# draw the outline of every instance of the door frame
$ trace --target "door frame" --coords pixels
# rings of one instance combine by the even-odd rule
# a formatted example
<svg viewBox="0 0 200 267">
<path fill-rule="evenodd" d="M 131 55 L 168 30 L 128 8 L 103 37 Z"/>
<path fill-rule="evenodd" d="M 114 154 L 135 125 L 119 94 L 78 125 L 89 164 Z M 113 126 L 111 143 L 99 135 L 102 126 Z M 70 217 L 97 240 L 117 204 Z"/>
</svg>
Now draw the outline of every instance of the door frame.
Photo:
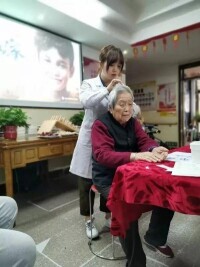
<svg viewBox="0 0 200 267">
<path fill-rule="evenodd" d="M 188 64 L 179 65 L 178 74 L 178 89 L 179 87 L 178 100 L 179 105 L 178 114 L 178 130 L 179 146 L 181 146 L 185 145 L 184 142 L 185 137 L 184 134 L 184 94 L 183 85 L 182 81 L 186 80 L 190 80 L 200 78 L 200 76 L 188 78 L 184 78 L 183 75 L 184 68 L 185 69 L 191 68 L 195 67 L 200 66 L 200 61 L 195 61 L 197 62 L 186 63 Z"/>
</svg>

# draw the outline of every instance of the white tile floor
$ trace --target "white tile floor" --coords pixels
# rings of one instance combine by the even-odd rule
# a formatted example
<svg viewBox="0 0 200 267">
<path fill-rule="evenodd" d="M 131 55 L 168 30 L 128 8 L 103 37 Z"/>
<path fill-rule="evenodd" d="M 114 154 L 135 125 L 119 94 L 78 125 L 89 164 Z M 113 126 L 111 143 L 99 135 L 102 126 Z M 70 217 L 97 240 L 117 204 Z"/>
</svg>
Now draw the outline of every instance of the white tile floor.
<svg viewBox="0 0 200 267">
<path fill-rule="evenodd" d="M 75 177 L 66 174 L 58 178 L 52 178 L 48 183 L 44 182 L 40 184 L 30 192 L 24 193 L 18 193 L 14 196 L 19 206 L 19 213 L 17 219 L 17 229 L 25 232 L 32 236 L 36 243 L 38 252 L 35 267 L 105 267 L 112 267 L 125 266 L 125 261 L 107 261 L 96 257 L 89 251 L 88 244 L 88 240 L 85 234 L 85 228 L 83 219 L 79 214 L 79 203 L 77 185 L 77 181 Z M 168 241 L 175 253 L 175 259 L 168 259 L 144 247 L 147 258 L 147 267 L 200 267 L 200 255 L 199 251 L 200 237 L 200 217 L 196 216 L 192 216 L 176 213 L 171 225 Z M 111 239 L 109 234 L 103 234 L 99 240 L 95 241 L 94 248 L 98 251 L 103 251 L 103 253 L 109 253 L 111 249 Z M 104 223 L 104 215 L 98 211 L 98 204 L 99 200 L 98 196 L 95 203 L 96 209 L 96 225 L 100 230 Z M 145 214 L 140 220 L 140 232 L 142 237 L 148 227 L 149 219 L 149 214 Z M 122 252 L 121 247 L 117 244 L 117 251 Z"/>
</svg>

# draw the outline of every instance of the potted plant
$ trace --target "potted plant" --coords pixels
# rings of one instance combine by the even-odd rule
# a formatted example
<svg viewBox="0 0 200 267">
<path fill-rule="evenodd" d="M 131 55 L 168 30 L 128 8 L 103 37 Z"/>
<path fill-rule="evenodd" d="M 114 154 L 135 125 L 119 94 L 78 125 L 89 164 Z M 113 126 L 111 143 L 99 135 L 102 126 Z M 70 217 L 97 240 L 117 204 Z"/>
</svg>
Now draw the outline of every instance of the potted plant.
<svg viewBox="0 0 200 267">
<path fill-rule="evenodd" d="M 0 128 L 2 128 L 4 132 L 4 138 L 9 139 L 16 140 L 17 136 L 17 127 L 29 127 L 28 120 L 28 116 L 21 108 L 17 107 L 2 107 L 4 108 L 0 108 Z"/>
<path fill-rule="evenodd" d="M 71 123 L 72 122 L 74 125 L 78 126 L 81 126 L 83 119 L 84 115 L 84 111 L 80 111 L 80 112 L 75 114 L 69 119 Z"/>
</svg>

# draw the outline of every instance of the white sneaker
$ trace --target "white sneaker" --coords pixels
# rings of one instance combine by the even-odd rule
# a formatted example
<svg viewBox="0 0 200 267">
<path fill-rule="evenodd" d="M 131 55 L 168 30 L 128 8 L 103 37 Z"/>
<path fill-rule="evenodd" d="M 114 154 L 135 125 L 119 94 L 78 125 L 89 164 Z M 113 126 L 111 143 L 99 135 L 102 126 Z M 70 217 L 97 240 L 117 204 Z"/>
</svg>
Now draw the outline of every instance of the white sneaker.
<svg viewBox="0 0 200 267">
<path fill-rule="evenodd" d="M 93 222 L 94 220 L 93 218 L 91 223 L 91 220 L 89 220 L 85 223 L 86 227 L 86 234 L 89 239 L 91 239 L 91 235 L 93 240 L 94 239 L 98 237 L 99 235 L 99 233 Z"/>
<path fill-rule="evenodd" d="M 105 222 L 104 227 L 111 228 L 111 218 L 107 219 L 105 219 Z"/>
</svg>

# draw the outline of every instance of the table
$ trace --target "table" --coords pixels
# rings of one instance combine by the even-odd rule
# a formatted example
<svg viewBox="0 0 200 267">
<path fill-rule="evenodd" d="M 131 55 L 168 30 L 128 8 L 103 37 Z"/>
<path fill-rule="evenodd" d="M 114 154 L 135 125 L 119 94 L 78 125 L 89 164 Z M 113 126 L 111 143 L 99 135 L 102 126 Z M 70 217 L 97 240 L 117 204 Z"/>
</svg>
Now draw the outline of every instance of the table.
<svg viewBox="0 0 200 267">
<path fill-rule="evenodd" d="M 129 226 L 132 221 L 136 220 L 141 216 L 143 212 L 150 211 L 155 206 L 163 207 L 182 213 L 200 215 L 200 177 L 178 176 L 173 176 L 170 172 L 166 172 L 163 168 L 156 166 L 160 163 L 149 163 L 145 161 L 136 161 L 121 166 L 117 168 L 109 196 L 107 204 L 112 213 L 112 224 L 111 231 L 113 235 L 120 236 L 125 236 L 126 230 L 128 230 Z M 189 146 L 188 146 L 173 150 L 169 152 L 175 151 L 190 152 Z M 162 164 L 173 168 L 174 162 L 170 161 L 163 161 Z"/>
<path fill-rule="evenodd" d="M 6 195 L 13 196 L 13 177 L 12 170 L 17 168 L 24 167 L 29 163 L 31 163 L 63 156 L 72 155 L 77 139 L 77 135 L 72 135 L 68 136 L 55 138 L 49 138 L 43 139 L 36 136 L 30 136 L 26 138 L 20 139 L 15 140 L 17 141 L 9 140 L 4 139 L 0 141 L 0 168 L 4 168 L 5 173 Z"/>
</svg>

